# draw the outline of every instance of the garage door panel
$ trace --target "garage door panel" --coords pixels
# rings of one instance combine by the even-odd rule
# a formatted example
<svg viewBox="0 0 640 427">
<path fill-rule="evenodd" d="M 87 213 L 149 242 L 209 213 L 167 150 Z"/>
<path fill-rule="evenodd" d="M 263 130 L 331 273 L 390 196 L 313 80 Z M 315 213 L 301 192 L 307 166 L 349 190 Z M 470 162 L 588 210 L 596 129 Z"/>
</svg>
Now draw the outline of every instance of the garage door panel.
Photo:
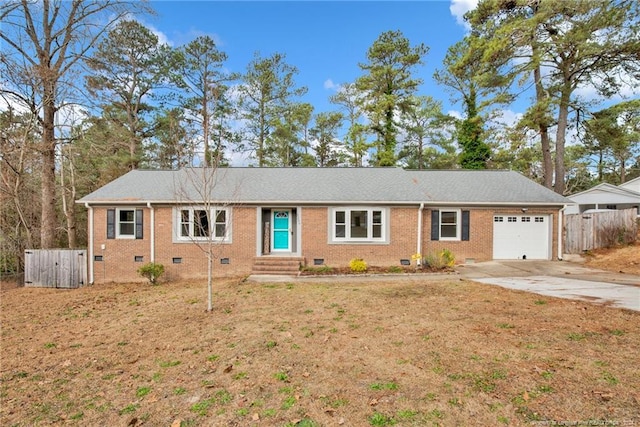
<svg viewBox="0 0 640 427">
<path fill-rule="evenodd" d="M 549 259 L 550 243 L 550 215 L 497 215 L 494 216 L 493 245 L 493 259 L 499 259 Z"/>
</svg>

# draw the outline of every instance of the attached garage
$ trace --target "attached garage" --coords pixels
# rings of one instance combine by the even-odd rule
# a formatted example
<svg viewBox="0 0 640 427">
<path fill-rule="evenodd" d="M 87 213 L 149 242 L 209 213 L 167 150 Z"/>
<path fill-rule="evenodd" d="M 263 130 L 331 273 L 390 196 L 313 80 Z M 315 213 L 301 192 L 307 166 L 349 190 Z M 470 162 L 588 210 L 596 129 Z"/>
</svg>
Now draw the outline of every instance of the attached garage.
<svg viewBox="0 0 640 427">
<path fill-rule="evenodd" d="M 493 219 L 494 230 L 493 231 L 493 259 L 541 259 L 546 260 L 551 259 L 551 238 L 552 234 L 551 229 L 551 216 L 547 215 L 495 215 Z"/>
</svg>

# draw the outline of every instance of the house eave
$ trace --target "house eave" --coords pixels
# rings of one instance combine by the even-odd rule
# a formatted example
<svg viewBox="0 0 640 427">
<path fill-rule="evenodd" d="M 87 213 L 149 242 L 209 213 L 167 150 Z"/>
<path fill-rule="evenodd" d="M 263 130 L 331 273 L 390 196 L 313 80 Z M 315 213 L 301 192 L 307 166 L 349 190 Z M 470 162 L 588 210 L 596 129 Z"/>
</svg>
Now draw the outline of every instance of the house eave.
<svg viewBox="0 0 640 427">
<path fill-rule="evenodd" d="M 509 207 L 533 206 L 542 207 L 548 207 L 552 206 L 563 207 L 574 203 L 552 202 L 545 202 L 521 201 L 499 202 L 458 201 L 430 201 L 425 203 L 426 207 L 430 205 L 435 206 L 467 206 L 490 207 L 502 206 Z"/>
<path fill-rule="evenodd" d="M 562 207 L 577 204 L 576 203 L 517 201 L 504 202 L 496 201 L 492 202 L 466 201 L 382 201 L 352 200 L 331 200 L 321 201 L 299 200 L 271 200 L 229 201 L 216 200 L 211 202 L 217 204 L 235 206 L 287 206 L 291 205 L 302 206 L 325 206 L 348 205 L 418 206 L 422 204 L 424 207 L 437 206 L 504 207 L 520 207 L 525 206 L 548 207 Z M 97 206 L 129 205 L 134 206 L 151 204 L 154 205 L 176 205 L 197 204 L 200 202 L 194 201 L 160 200 L 144 200 L 140 199 L 134 200 L 125 199 L 101 200 L 85 200 L 81 199 L 75 202 L 78 204 Z"/>
</svg>

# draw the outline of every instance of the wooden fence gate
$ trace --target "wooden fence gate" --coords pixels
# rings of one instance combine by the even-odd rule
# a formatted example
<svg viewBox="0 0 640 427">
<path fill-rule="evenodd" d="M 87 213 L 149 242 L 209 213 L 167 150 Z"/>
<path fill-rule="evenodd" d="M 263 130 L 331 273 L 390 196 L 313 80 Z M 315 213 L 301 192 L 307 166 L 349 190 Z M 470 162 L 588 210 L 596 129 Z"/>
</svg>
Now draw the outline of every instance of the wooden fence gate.
<svg viewBox="0 0 640 427">
<path fill-rule="evenodd" d="M 25 286 L 34 287 L 67 288 L 65 289 L 77 288 L 87 283 L 87 267 L 86 250 L 49 249 L 51 250 L 40 249 L 42 250 L 25 250 L 25 265 L 24 282 Z"/>
<path fill-rule="evenodd" d="M 622 243 L 629 243 L 636 240 L 638 232 L 638 225 L 635 208 L 621 210 L 564 215 L 564 253 L 571 254 L 578 254 L 588 250 L 607 247 Z"/>
</svg>

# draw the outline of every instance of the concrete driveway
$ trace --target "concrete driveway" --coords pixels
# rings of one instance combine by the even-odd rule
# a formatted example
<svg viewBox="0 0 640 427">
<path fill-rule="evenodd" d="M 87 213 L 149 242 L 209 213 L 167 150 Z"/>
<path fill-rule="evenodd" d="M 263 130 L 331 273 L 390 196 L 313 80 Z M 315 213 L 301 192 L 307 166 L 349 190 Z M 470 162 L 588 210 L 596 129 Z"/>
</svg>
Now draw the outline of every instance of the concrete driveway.
<svg viewBox="0 0 640 427">
<path fill-rule="evenodd" d="M 566 261 L 512 260 L 514 261 L 492 261 L 459 266 L 457 270 L 462 277 L 478 282 L 550 296 L 591 302 L 640 311 L 640 276 L 608 272 L 584 267 L 582 264 Z"/>
</svg>

